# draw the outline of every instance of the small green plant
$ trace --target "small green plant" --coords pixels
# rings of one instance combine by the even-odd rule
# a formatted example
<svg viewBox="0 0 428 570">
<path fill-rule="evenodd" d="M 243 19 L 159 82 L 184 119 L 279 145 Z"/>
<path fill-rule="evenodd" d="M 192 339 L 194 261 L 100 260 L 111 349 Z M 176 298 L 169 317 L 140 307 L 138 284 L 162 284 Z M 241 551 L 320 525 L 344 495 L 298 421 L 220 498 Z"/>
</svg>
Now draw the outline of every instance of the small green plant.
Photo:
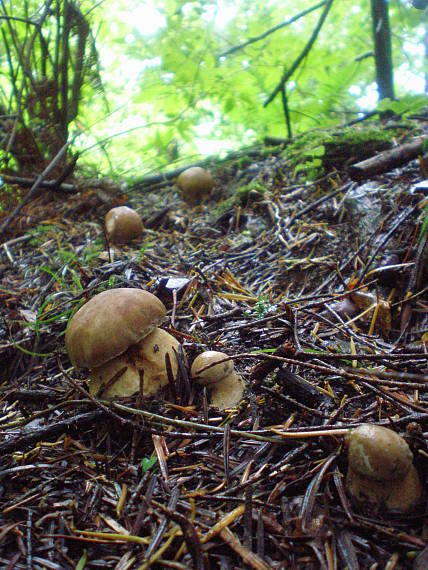
<svg viewBox="0 0 428 570">
<path fill-rule="evenodd" d="M 277 307 L 271 303 L 266 295 L 260 295 L 257 300 L 256 304 L 255 304 L 253 309 L 245 312 L 249 316 L 255 316 L 260 319 L 263 318 L 269 314 L 275 312 Z"/>
<path fill-rule="evenodd" d="M 64 250 L 61 249 L 57 251 L 57 254 L 60 259 L 66 263 L 76 263 L 78 259 L 77 260 L 77 256 L 74 251 Z"/>
<path fill-rule="evenodd" d="M 140 248 L 139 253 L 137 258 L 137 262 L 140 263 L 142 260 L 146 252 L 147 251 L 152 248 L 155 244 L 155 242 L 149 241 L 151 242 L 144 243 L 142 247 Z"/>
<path fill-rule="evenodd" d="M 263 199 L 265 193 L 265 189 L 261 183 L 255 182 L 243 186 L 238 189 L 235 195 L 235 202 L 239 205 L 243 207 L 247 206 L 251 201 Z"/>
<path fill-rule="evenodd" d="M 82 251 L 82 257 L 84 265 L 89 265 L 93 260 L 98 258 L 98 257 L 104 250 L 104 238 L 98 238 L 93 242 L 88 244 Z"/>
<path fill-rule="evenodd" d="M 141 465 L 143 474 L 150 470 L 156 463 L 157 461 L 156 455 L 151 457 L 144 457 L 141 462 Z"/>
<path fill-rule="evenodd" d="M 107 284 L 106 289 L 114 288 L 118 281 L 118 277 L 115 275 L 113 275 L 109 277 Z"/>
<path fill-rule="evenodd" d="M 297 164 L 294 169 L 294 173 L 295 175 L 301 172 L 304 174 L 306 179 L 310 181 L 315 179 L 319 175 L 322 168 L 323 163 L 322 158 L 325 153 L 325 145 L 320 145 L 308 150 L 305 155 L 305 161 Z"/>
<path fill-rule="evenodd" d="M 276 310 L 276 305 L 272 305 L 269 301 L 266 295 L 263 295 L 259 296 L 254 310 L 259 318 L 263 318 Z"/>
<path fill-rule="evenodd" d="M 380 112 L 391 112 L 402 117 L 412 114 L 420 112 L 428 105 L 428 97 L 425 95 L 417 95 L 407 94 L 397 100 L 393 100 L 386 98 L 379 102 L 376 109 Z"/>
<path fill-rule="evenodd" d="M 49 224 L 41 224 L 29 231 L 31 236 L 32 236 L 29 242 L 30 245 L 36 247 L 42 244 L 46 240 L 46 236 L 49 232 L 53 232 L 57 233 L 58 229 L 55 225 Z"/>
</svg>

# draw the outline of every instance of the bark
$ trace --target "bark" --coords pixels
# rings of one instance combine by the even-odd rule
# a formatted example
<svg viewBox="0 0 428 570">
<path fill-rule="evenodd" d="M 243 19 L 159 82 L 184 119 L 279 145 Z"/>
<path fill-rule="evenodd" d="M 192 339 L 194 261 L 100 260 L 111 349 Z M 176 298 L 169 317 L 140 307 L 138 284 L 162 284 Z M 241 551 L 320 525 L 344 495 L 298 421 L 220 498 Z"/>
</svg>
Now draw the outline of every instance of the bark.
<svg viewBox="0 0 428 570">
<path fill-rule="evenodd" d="M 363 180 L 382 173 L 387 172 L 404 165 L 418 157 L 423 151 L 423 144 L 426 137 L 420 137 L 411 142 L 402 145 L 381 153 L 373 157 L 358 163 L 352 165 L 348 168 L 348 172 L 352 180 Z"/>
<path fill-rule="evenodd" d="M 384 0 L 371 0 L 372 21 L 375 53 L 376 77 L 377 86 L 378 86 L 379 99 L 389 98 L 394 99 L 393 72 L 391 42 L 388 9 L 388 3 Z"/>
</svg>

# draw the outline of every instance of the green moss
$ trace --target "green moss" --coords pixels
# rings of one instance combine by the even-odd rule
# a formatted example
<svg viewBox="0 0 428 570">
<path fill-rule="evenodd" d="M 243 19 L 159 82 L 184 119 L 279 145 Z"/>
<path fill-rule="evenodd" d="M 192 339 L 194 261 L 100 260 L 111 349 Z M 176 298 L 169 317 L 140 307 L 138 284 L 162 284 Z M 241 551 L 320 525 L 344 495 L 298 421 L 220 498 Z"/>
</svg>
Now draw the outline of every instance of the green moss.
<svg viewBox="0 0 428 570">
<path fill-rule="evenodd" d="M 265 188 L 260 183 L 256 182 L 249 183 L 251 184 L 241 186 L 236 192 L 234 197 L 236 204 L 245 207 L 251 202 L 259 200 L 263 198 L 265 193 Z"/>
<path fill-rule="evenodd" d="M 236 200 L 235 195 L 232 196 L 218 203 L 213 209 L 213 213 L 214 217 L 218 217 L 220 216 L 227 211 L 233 208 L 236 204 Z"/>
<path fill-rule="evenodd" d="M 288 162 L 291 167 L 295 169 L 295 173 L 302 172 L 309 178 L 313 178 L 322 174 L 323 170 L 334 168 L 340 169 L 353 162 L 357 162 L 391 146 L 393 141 L 394 131 L 384 129 L 380 126 L 369 125 L 364 127 L 350 127 L 341 129 L 313 131 L 303 134 L 285 148 L 282 155 Z"/>
<path fill-rule="evenodd" d="M 217 217 L 222 215 L 223 213 L 236 207 L 246 207 L 251 203 L 263 199 L 265 192 L 265 188 L 260 183 L 252 182 L 250 184 L 244 185 L 237 188 L 233 195 L 217 204 L 217 205 L 214 209 L 214 215 Z"/>
</svg>

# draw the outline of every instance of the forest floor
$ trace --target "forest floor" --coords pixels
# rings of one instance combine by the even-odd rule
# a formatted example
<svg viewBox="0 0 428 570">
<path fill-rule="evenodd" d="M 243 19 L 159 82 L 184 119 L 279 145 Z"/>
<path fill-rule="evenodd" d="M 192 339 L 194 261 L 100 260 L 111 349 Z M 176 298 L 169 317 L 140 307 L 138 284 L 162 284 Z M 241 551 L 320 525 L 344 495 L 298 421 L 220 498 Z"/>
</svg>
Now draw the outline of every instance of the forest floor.
<svg viewBox="0 0 428 570">
<path fill-rule="evenodd" d="M 195 208 L 183 202 L 172 178 L 142 180 L 125 192 L 101 182 L 75 180 L 68 193 L 46 189 L 30 200 L 9 224 L 0 251 L 0 567 L 10 569 L 139 568 L 256 569 L 427 568 L 428 527 L 423 502 L 407 514 L 353 501 L 346 489 L 347 457 L 346 431 L 363 423 L 387 426 L 407 438 L 422 484 L 427 488 L 428 379 L 426 374 L 428 326 L 426 233 L 422 232 L 427 191 L 420 162 L 402 151 L 402 145 L 425 133 L 427 120 L 421 117 L 403 124 L 376 124 L 374 129 L 387 135 L 388 143 L 368 137 L 346 145 L 336 132 L 321 153 L 303 147 L 292 157 L 288 145 L 259 146 L 208 165 L 217 183 L 210 199 Z M 118 402 L 89 398 L 86 374 L 72 368 L 63 344 L 68 319 L 84 301 L 103 290 L 120 287 L 143 288 L 160 297 L 169 311 L 165 329 L 181 342 L 189 363 L 204 350 L 218 350 L 230 355 L 247 388 L 239 404 L 221 413 L 207 404 L 207 393 L 190 383 L 184 359 L 176 394 L 166 392 L 150 399 L 137 395 Z M 127 202 L 141 214 L 146 229 L 141 240 L 125 246 L 107 247 L 102 222 L 108 207 Z M 350 164 L 381 153 L 390 145 L 397 153 L 377 171 L 350 176 Z M 10 183 L 2 188 L 2 222 L 29 189 Z"/>
</svg>

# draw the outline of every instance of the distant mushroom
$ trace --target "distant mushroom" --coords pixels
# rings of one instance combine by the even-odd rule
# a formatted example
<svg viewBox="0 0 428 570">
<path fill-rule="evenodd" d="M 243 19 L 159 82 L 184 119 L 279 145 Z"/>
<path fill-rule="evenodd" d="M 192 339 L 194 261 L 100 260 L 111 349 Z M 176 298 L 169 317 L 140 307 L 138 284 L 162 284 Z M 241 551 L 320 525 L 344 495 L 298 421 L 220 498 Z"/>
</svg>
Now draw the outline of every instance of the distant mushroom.
<svg viewBox="0 0 428 570">
<path fill-rule="evenodd" d="M 244 391 L 245 385 L 241 377 L 235 372 L 232 360 L 225 360 L 229 357 L 222 352 L 214 351 L 206 351 L 197 356 L 193 362 L 191 369 L 191 376 L 194 381 L 201 385 L 206 386 L 211 389 L 211 405 L 221 410 L 235 406 L 241 400 Z"/>
<path fill-rule="evenodd" d="M 129 288 L 107 290 L 95 296 L 78 310 L 69 322 L 66 331 L 65 338 L 66 348 L 72 364 L 76 367 L 90 369 L 90 393 L 109 398 L 116 396 L 126 397 L 140 391 L 140 372 L 143 371 L 143 395 L 151 396 L 158 392 L 161 387 L 168 384 L 168 378 L 165 362 L 165 354 L 169 355 L 173 376 L 176 377 L 178 368 L 174 352 L 178 349 L 179 343 L 172 335 L 157 327 L 162 321 L 166 312 L 164 305 L 157 297 L 146 291 Z"/>
<path fill-rule="evenodd" d="M 405 440 L 393 431 L 387 428 L 370 424 L 364 424 L 351 430 L 348 439 L 348 471 L 346 479 L 347 490 L 357 503 L 361 505 L 367 504 L 379 508 L 407 513 L 421 501 L 422 489 L 418 473 L 412 462 L 412 454 Z"/>
<path fill-rule="evenodd" d="M 200 167 L 190 167 L 182 172 L 177 179 L 177 184 L 181 190 L 185 201 L 194 204 L 199 203 L 205 197 L 209 195 L 214 185 L 214 182 L 210 172 Z"/>
<path fill-rule="evenodd" d="M 113 243 L 127 243 L 141 236 L 143 229 L 143 224 L 139 215 L 132 209 L 126 206 L 114 207 L 106 214 L 105 223 L 106 232 L 109 240 Z"/>
<path fill-rule="evenodd" d="M 333 303 L 329 306 L 337 315 L 343 319 L 351 318 L 357 314 L 358 314 L 358 309 L 356 305 L 352 303 L 352 302 L 347 296 L 341 300 Z"/>
</svg>

